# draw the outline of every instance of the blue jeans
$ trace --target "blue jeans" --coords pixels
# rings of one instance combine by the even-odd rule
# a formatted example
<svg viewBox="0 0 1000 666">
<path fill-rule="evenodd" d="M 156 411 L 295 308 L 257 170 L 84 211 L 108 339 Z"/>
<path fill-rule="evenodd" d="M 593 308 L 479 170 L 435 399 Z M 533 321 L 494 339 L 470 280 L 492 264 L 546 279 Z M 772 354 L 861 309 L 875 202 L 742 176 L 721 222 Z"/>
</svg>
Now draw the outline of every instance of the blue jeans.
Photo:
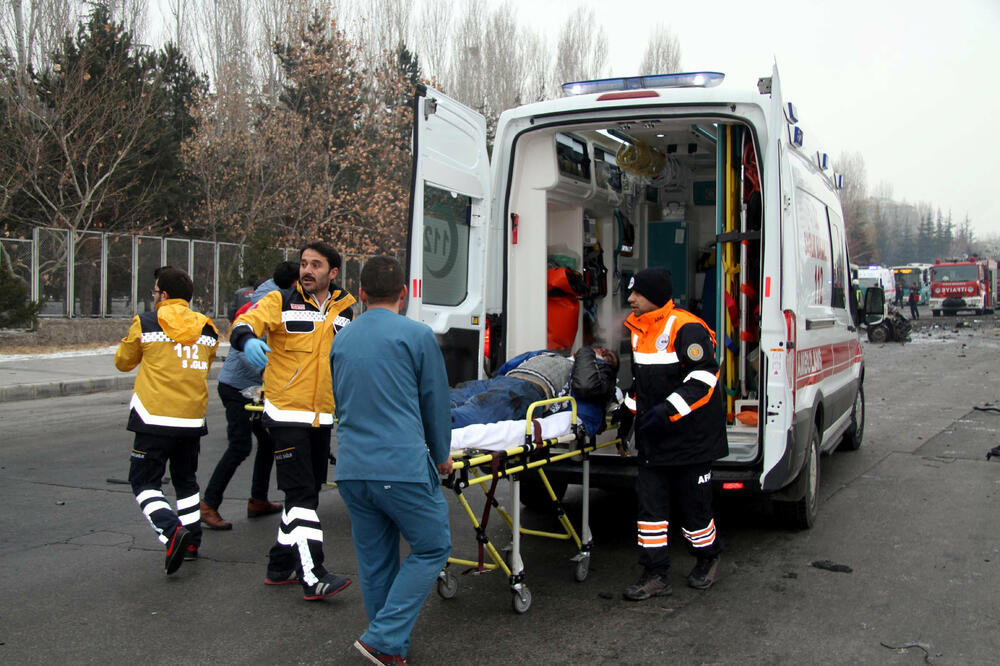
<svg viewBox="0 0 1000 666">
<path fill-rule="evenodd" d="M 370 626 L 361 637 L 362 641 L 385 653 L 407 655 L 410 643 L 410 635 L 421 608 L 446 562 L 451 549 L 448 509 L 435 471 L 430 467 L 429 479 L 423 482 L 398 482 L 355 480 L 338 480 L 338 488 L 349 512 L 363 600 Z M 410 553 L 401 564 L 399 558 L 400 534 L 409 543 Z"/>
<path fill-rule="evenodd" d="M 532 403 L 546 398 L 540 387 L 528 381 L 504 375 L 489 379 L 466 382 L 450 390 L 452 428 L 458 428 L 477 423 L 490 423 L 508 420 L 524 420 L 528 406 Z"/>
</svg>

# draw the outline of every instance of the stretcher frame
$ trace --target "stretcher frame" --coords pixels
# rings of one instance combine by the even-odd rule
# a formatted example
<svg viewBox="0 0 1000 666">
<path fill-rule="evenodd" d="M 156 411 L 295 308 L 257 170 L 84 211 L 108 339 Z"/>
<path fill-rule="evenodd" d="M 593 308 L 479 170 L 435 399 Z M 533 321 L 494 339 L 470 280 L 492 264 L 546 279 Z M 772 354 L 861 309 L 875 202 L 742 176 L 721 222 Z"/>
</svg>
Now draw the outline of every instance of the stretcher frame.
<svg viewBox="0 0 1000 666">
<path fill-rule="evenodd" d="M 458 592 L 458 579 L 449 569 L 450 565 L 463 565 L 471 567 L 462 573 L 482 574 L 500 569 L 507 577 L 512 597 L 512 609 L 519 614 L 527 612 L 532 604 L 532 594 L 525 582 L 525 568 L 521 553 L 521 535 L 575 542 L 578 551 L 572 558 L 574 580 L 583 582 L 589 574 L 592 546 L 592 536 L 589 525 L 590 455 L 595 450 L 614 444 L 617 440 L 598 444 L 595 437 L 588 437 L 577 417 L 576 401 L 570 396 L 532 402 L 527 409 L 524 442 L 501 451 L 472 451 L 465 456 L 453 454 L 453 470 L 441 483 L 453 491 L 475 530 L 479 551 L 479 560 L 450 557 L 437 582 L 437 593 L 444 599 L 452 599 Z M 581 526 L 582 536 L 576 531 L 555 494 L 543 468 L 550 463 L 581 456 L 583 495 Z M 521 524 L 520 475 L 528 471 L 536 471 L 550 499 L 563 532 L 554 532 L 525 528 Z M 570 403 L 571 411 L 571 432 L 542 440 L 540 425 L 532 418 L 535 411 L 559 403 Z M 495 509 L 507 525 L 511 535 L 508 557 L 504 557 L 489 538 L 486 530 L 490 509 Z M 478 486 L 486 494 L 487 500 L 482 521 L 476 516 L 463 491 L 470 486 Z M 511 481 L 511 510 L 507 510 L 495 497 L 496 483 L 505 477 Z M 546 452 L 544 457 L 531 460 L 531 453 Z"/>
</svg>

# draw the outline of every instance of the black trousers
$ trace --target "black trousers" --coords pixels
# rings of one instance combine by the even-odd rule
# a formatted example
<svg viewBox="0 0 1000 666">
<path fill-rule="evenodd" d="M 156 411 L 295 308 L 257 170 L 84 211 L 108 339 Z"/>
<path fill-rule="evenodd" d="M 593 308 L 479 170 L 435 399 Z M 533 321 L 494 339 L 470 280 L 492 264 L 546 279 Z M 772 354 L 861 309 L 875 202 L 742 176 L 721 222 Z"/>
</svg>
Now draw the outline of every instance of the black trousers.
<svg viewBox="0 0 1000 666">
<path fill-rule="evenodd" d="M 182 525 L 192 533 L 192 544 L 199 547 L 202 537 L 199 504 L 199 488 L 196 478 L 201 436 L 188 436 L 182 437 L 135 433 L 134 444 L 131 456 L 129 480 L 138 504 L 156 532 L 160 541 L 165 544 L 178 526 Z M 160 487 L 168 464 L 170 476 L 176 495 L 176 512 L 167 501 Z"/>
<path fill-rule="evenodd" d="M 711 462 L 690 465 L 639 467 L 636 488 L 638 500 L 638 543 L 640 547 L 639 563 L 651 574 L 666 574 L 670 569 L 669 538 L 669 524 L 672 512 L 679 522 L 689 551 L 698 558 L 716 557 L 722 550 L 722 543 L 716 532 L 712 509 Z"/>
<path fill-rule="evenodd" d="M 253 447 L 252 435 L 257 438 L 257 452 L 254 460 L 251 480 L 250 497 L 267 501 L 270 476 L 274 459 L 273 446 L 270 436 L 260 421 L 244 408 L 252 401 L 243 396 L 241 392 L 233 387 L 223 383 L 218 383 L 218 392 L 226 411 L 228 446 L 217 464 L 207 485 L 204 494 L 205 503 L 217 510 L 223 501 L 224 492 L 240 464 L 248 457 Z"/>
<path fill-rule="evenodd" d="M 271 426 L 268 431 L 274 444 L 277 485 L 285 494 L 284 507 L 276 541 L 269 552 L 269 570 L 280 571 L 301 570 L 303 585 L 312 585 L 326 573 L 323 564 L 322 529 L 317 512 L 319 491 L 327 477 L 331 437 L 331 428 Z"/>
</svg>

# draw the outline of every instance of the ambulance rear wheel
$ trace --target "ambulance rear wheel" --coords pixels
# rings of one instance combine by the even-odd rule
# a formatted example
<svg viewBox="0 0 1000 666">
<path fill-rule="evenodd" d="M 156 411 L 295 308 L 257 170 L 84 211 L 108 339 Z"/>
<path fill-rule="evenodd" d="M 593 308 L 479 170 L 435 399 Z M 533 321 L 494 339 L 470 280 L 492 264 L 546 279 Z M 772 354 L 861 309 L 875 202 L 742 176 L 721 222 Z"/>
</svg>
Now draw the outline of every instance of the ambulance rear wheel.
<svg viewBox="0 0 1000 666">
<path fill-rule="evenodd" d="M 452 599 L 457 595 L 458 587 L 458 581 L 456 577 L 449 572 L 445 571 L 437 578 L 437 592 L 442 599 Z"/>
<path fill-rule="evenodd" d="M 859 385 L 858 389 L 852 410 L 850 424 L 844 435 L 841 443 L 839 447 L 841 450 L 852 451 L 858 450 L 861 446 L 864 432 L 865 420 L 865 401 L 863 387 Z"/>
<path fill-rule="evenodd" d="M 512 599 L 512 607 L 515 612 L 519 614 L 522 614 L 528 611 L 531 605 L 532 597 L 530 590 L 527 586 L 523 585 L 520 590 L 513 590 Z"/>
<path fill-rule="evenodd" d="M 803 497 L 796 501 L 779 501 L 774 503 L 774 508 L 780 519 L 789 527 L 795 529 L 809 529 L 814 525 L 818 512 L 820 478 L 819 455 L 820 437 L 818 428 L 814 426 L 812 436 L 806 452 L 806 458 L 798 480 L 802 481 L 805 487 Z"/>
</svg>

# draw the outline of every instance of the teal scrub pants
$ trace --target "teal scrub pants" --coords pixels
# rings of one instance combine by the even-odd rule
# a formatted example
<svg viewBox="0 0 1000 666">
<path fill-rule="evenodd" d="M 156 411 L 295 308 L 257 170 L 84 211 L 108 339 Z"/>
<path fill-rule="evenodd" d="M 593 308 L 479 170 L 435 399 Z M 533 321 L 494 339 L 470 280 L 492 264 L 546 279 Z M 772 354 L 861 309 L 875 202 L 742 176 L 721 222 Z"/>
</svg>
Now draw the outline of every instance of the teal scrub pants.
<svg viewBox="0 0 1000 666">
<path fill-rule="evenodd" d="M 448 508 L 435 472 L 426 482 L 400 482 L 353 480 L 338 480 L 338 488 L 349 511 L 363 599 L 370 626 L 360 638 L 363 642 L 385 653 L 407 656 L 411 632 L 422 606 L 447 560 L 451 547 Z M 409 543 L 410 553 L 401 563 L 399 553 L 400 535 Z"/>
</svg>

